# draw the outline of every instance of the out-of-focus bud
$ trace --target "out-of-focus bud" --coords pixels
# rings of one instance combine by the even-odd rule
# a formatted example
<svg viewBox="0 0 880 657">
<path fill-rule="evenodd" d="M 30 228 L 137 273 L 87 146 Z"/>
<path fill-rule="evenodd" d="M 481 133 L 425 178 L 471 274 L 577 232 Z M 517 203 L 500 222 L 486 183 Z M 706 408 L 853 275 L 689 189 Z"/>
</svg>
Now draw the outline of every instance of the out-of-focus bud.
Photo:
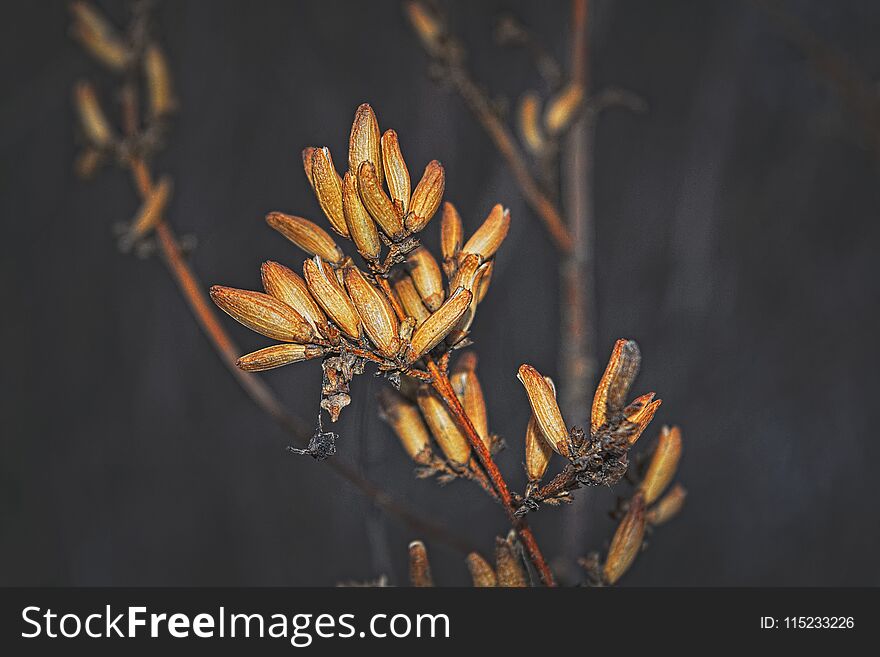
<svg viewBox="0 0 880 657">
<path fill-rule="evenodd" d="M 474 253 L 480 255 L 485 261 L 492 257 L 501 245 L 509 230 L 510 218 L 509 211 L 503 208 L 500 204 L 496 204 L 484 222 L 471 237 L 461 250 L 465 253 Z"/>
<path fill-rule="evenodd" d="M 150 44 L 146 49 L 144 55 L 144 72 L 147 83 L 150 112 L 154 118 L 161 118 L 175 111 L 177 107 L 177 102 L 174 94 L 171 76 L 167 60 L 161 48 L 156 44 Z"/>
<path fill-rule="evenodd" d="M 443 30 L 440 22 L 431 10 L 418 0 L 412 0 L 405 5 L 408 16 L 416 32 L 426 49 L 430 52 L 434 54 L 438 53 L 442 47 Z"/>
<path fill-rule="evenodd" d="M 424 388 L 419 390 L 417 400 L 423 416 L 435 440 L 448 460 L 458 467 L 463 467 L 468 463 L 471 450 L 470 445 L 442 400 L 430 390 Z"/>
<path fill-rule="evenodd" d="M 394 130 L 388 129 L 381 138 L 382 162 L 386 180 L 392 201 L 399 207 L 399 211 L 405 214 L 409 206 L 411 190 L 411 184 L 410 175 L 401 152 L 397 134 Z"/>
<path fill-rule="evenodd" d="M 583 86 L 574 82 L 568 84 L 555 96 L 548 102 L 544 118 L 544 123 L 548 133 L 555 136 L 561 134 L 576 118 L 580 109 L 583 98 Z"/>
<path fill-rule="evenodd" d="M 565 457 L 570 456 L 569 443 L 569 433 L 556 400 L 554 387 L 531 365 L 523 364 L 518 371 L 518 378 L 525 387 L 533 413 L 543 434 L 548 442 L 555 451 Z"/>
<path fill-rule="evenodd" d="M 591 414 L 591 429 L 594 434 L 606 423 L 610 414 L 623 409 L 626 397 L 639 369 L 641 358 L 640 351 L 636 342 L 632 340 L 619 339 L 615 344 L 609 361 L 597 387 L 594 397 Z"/>
<path fill-rule="evenodd" d="M 343 209 L 350 236 L 360 254 L 369 261 L 377 261 L 381 251 L 381 243 L 376 224 L 362 203 L 357 188 L 357 180 L 352 171 L 347 171 L 343 179 Z"/>
<path fill-rule="evenodd" d="M 289 306 L 266 294 L 257 292 L 215 285 L 210 288 L 210 296 L 216 305 L 240 323 L 257 332 L 270 338 L 284 342 L 307 343 L 315 336 L 312 329 L 305 319 Z"/>
<path fill-rule="evenodd" d="M 385 234 L 393 240 L 398 241 L 405 235 L 405 231 L 401 215 L 383 189 L 377 175 L 377 171 L 372 162 L 367 161 L 362 163 L 357 171 L 358 187 L 362 202 L 370 214 Z"/>
<path fill-rule="evenodd" d="M 413 587 L 433 587 L 434 585 L 429 562 L 425 546 L 421 541 L 413 541 L 409 546 L 410 582 Z"/>
<path fill-rule="evenodd" d="M 312 296 L 305 281 L 296 273 L 287 267 L 273 261 L 266 261 L 261 267 L 261 276 L 264 289 L 267 293 L 295 310 L 311 325 L 315 332 L 327 336 L 327 317 Z"/>
<path fill-rule="evenodd" d="M 366 280 L 361 271 L 355 265 L 349 265 L 344 268 L 344 276 L 345 286 L 356 309 L 367 334 L 379 352 L 388 357 L 393 357 L 399 349 L 398 328 L 398 319 L 386 296 Z"/>
<path fill-rule="evenodd" d="M 109 146 L 115 139 L 114 132 L 101 107 L 94 88 L 90 82 L 80 81 L 75 85 L 74 92 L 75 104 L 85 136 L 93 146 L 101 148 Z"/>
<path fill-rule="evenodd" d="M 683 506 L 686 498 L 687 492 L 680 484 L 676 484 L 647 512 L 647 522 L 652 525 L 660 525 L 668 521 L 678 514 Z"/>
<path fill-rule="evenodd" d="M 461 355 L 457 361 L 455 369 L 450 377 L 451 384 L 468 417 L 471 421 L 480 438 L 487 448 L 491 448 L 491 437 L 489 431 L 487 410 L 482 388 L 476 373 L 477 357 L 474 352 L 468 351 Z"/>
<path fill-rule="evenodd" d="M 497 587 L 528 587 L 528 578 L 514 544 L 514 538 L 510 535 L 507 540 L 496 536 L 496 548 L 495 555 L 496 559 Z"/>
<path fill-rule="evenodd" d="M 411 232 L 418 232 L 424 229 L 438 209 L 445 189 L 445 174 L 443 166 L 437 160 L 433 160 L 426 167 L 420 181 L 413 192 L 406 221 L 406 228 Z"/>
<path fill-rule="evenodd" d="M 397 436 L 406 452 L 412 460 L 421 465 L 428 465 L 432 459 L 429 434 L 417 406 L 398 393 L 387 387 L 383 387 L 379 393 L 380 417 L 389 424 Z"/>
<path fill-rule="evenodd" d="M 348 239 L 349 235 L 344 215 L 342 193 L 342 181 L 334 166 L 330 151 L 327 147 L 313 149 L 311 156 L 311 183 L 319 204 L 335 232 Z"/>
<path fill-rule="evenodd" d="M 541 154 L 545 147 L 545 139 L 540 124 L 541 102 L 539 95 L 533 91 L 528 91 L 521 99 L 518 108 L 518 123 L 521 139 L 528 150 L 533 154 Z"/>
<path fill-rule="evenodd" d="M 469 571 L 471 575 L 474 587 L 496 587 L 498 583 L 497 577 L 491 565 L 481 556 L 477 552 L 473 552 L 467 555 L 466 560 Z"/>
<path fill-rule="evenodd" d="M 407 257 L 407 264 L 410 275 L 424 303 L 430 311 L 437 311 L 441 306 L 445 298 L 442 273 L 436 261 L 428 249 L 420 246 Z"/>
<path fill-rule="evenodd" d="M 305 279 L 311 294 L 333 322 L 347 335 L 356 340 L 360 339 L 361 327 L 360 317 L 354 305 L 337 279 L 335 273 L 317 255 L 314 259 L 304 261 L 303 268 Z"/>
<path fill-rule="evenodd" d="M 649 505 L 659 498 L 675 475 L 681 455 L 682 443 L 680 430 L 677 426 L 671 428 L 664 426 L 661 430 L 657 445 L 652 456 L 647 472 L 639 487 L 645 499 L 645 503 Z"/>
<path fill-rule="evenodd" d="M 297 246 L 311 255 L 314 255 L 334 264 L 340 264 L 344 258 L 343 252 L 328 233 L 315 223 L 301 217 L 275 212 L 271 212 L 266 217 L 267 224 Z"/>
<path fill-rule="evenodd" d="M 132 54 L 116 29 L 94 6 L 86 2 L 75 1 L 70 4 L 70 9 L 74 17 L 72 32 L 75 39 L 80 42 L 87 51 L 99 61 L 112 70 L 121 71 L 127 66 L 131 59 Z"/>
<path fill-rule="evenodd" d="M 380 187 L 383 181 L 383 171 L 380 142 L 381 136 L 376 116 L 370 104 L 364 103 L 357 108 L 351 130 L 349 144 L 349 170 L 357 173 L 362 162 L 370 162 L 374 168 Z"/>
<path fill-rule="evenodd" d="M 455 272 L 458 255 L 461 251 L 463 236 L 462 221 L 458 212 L 451 202 L 444 202 L 441 223 L 441 252 L 447 277 L 451 278 Z"/>
<path fill-rule="evenodd" d="M 418 327 L 411 338 L 411 349 L 408 355 L 408 361 L 413 362 L 429 351 L 449 334 L 468 309 L 472 299 L 472 294 L 463 288 L 458 288 L 443 305 Z"/>
<path fill-rule="evenodd" d="M 612 540 L 603 570 L 606 581 L 610 584 L 615 584 L 630 567 L 638 554 L 642 544 L 646 523 L 645 503 L 642 495 L 637 493 L 630 502 L 629 509 L 618 527 Z"/>
<path fill-rule="evenodd" d="M 307 344 L 278 344 L 245 355 L 238 359 L 236 365 L 241 369 L 248 372 L 259 372 L 284 366 L 290 364 L 320 357 L 324 354 L 324 350 L 319 346 Z"/>
<path fill-rule="evenodd" d="M 131 227 L 125 237 L 125 242 L 130 243 L 147 235 L 153 230 L 160 220 L 170 198 L 172 189 L 171 179 L 163 176 L 152 189 L 140 208 L 132 223 Z"/>
<path fill-rule="evenodd" d="M 76 159 L 74 165 L 74 171 L 77 176 L 83 179 L 90 179 L 94 174 L 102 163 L 103 159 L 102 153 L 97 149 L 89 147 L 79 154 Z"/>
<path fill-rule="evenodd" d="M 416 327 L 420 326 L 430 315 L 431 313 L 424 304 L 421 296 L 418 292 L 412 279 L 408 274 L 399 271 L 393 279 L 393 288 L 396 295 L 407 315 L 415 320 Z"/>
</svg>

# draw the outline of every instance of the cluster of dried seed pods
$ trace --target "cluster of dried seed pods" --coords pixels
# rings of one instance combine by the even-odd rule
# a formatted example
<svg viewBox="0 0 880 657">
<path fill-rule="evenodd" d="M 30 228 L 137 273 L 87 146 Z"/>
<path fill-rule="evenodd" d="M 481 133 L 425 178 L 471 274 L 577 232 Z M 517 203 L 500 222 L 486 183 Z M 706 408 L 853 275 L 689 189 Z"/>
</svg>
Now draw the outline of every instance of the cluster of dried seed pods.
<svg viewBox="0 0 880 657">
<path fill-rule="evenodd" d="M 349 402 L 349 381 L 370 362 L 398 385 L 402 376 L 416 380 L 429 378 L 420 361 L 429 355 L 439 357 L 465 345 L 478 305 L 488 291 L 495 254 L 508 233 L 510 213 L 498 204 L 464 245 L 461 217 L 448 201 L 441 214 L 442 267 L 428 249 L 420 245 L 417 236 L 440 210 L 446 177 L 441 163 L 431 161 L 413 190 L 396 131 L 380 132 L 374 110 L 365 103 L 357 109 L 350 134 L 347 171 L 340 176 L 328 148 L 307 147 L 303 152 L 304 171 L 333 232 L 353 243 L 365 266 L 358 267 L 327 230 L 302 217 L 273 211 L 265 219 L 270 226 L 313 257 L 303 263 L 302 276 L 279 263 L 267 262 L 262 267 L 264 293 L 214 286 L 210 296 L 221 309 L 252 330 L 284 343 L 242 356 L 238 365 L 249 371 L 259 371 L 314 358 L 323 358 L 324 380 L 321 405 L 334 421 Z M 429 423 L 453 470 L 468 466 L 471 449 L 462 435 L 454 438 L 436 407 L 445 410 L 440 400 L 423 389 L 413 400 Z M 411 437 L 404 444 L 415 459 L 421 451 L 421 438 Z M 387 411 L 386 417 L 409 417 L 405 412 Z M 384 406 L 394 405 L 386 397 Z"/>
</svg>

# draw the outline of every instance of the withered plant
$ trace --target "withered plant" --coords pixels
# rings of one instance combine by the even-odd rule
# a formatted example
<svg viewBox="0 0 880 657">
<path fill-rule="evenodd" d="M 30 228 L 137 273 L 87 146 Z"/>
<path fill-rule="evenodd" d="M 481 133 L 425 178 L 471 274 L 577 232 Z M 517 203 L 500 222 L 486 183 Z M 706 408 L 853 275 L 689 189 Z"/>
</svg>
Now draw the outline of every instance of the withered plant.
<svg viewBox="0 0 880 657">
<path fill-rule="evenodd" d="M 650 393 L 628 400 L 642 358 L 634 340 L 618 340 L 595 394 L 588 428 L 567 424 L 557 402 L 554 382 L 526 363 L 517 371 L 532 413 L 522 443 L 528 485 L 522 493 L 512 491 L 492 456 L 503 444 L 491 431 L 474 351 L 459 351 L 472 344 L 477 309 L 490 289 L 495 256 L 505 239 L 512 218 L 499 203 L 467 238 L 462 217 L 452 203 L 444 202 L 445 170 L 438 160 L 429 162 L 414 186 L 395 130 L 382 131 L 371 105 L 363 104 L 356 110 L 348 141 L 347 168 L 338 170 L 328 147 L 306 147 L 302 154 L 303 168 L 332 234 L 306 217 L 275 211 L 265 216 L 268 225 L 309 255 L 296 270 L 277 262 L 265 262 L 261 269 L 261 292 L 214 285 L 209 294 L 215 304 L 234 319 L 275 343 L 241 357 L 215 317 L 163 217 L 171 182 L 153 183 L 148 164 L 165 131 L 164 119 L 176 105 L 164 56 L 150 38 L 143 13 L 136 11 L 129 32 L 124 37 L 87 3 L 73 4 L 76 37 L 102 62 L 123 74 L 122 131 L 116 131 L 104 113 L 91 86 L 80 82 L 75 95 L 86 147 L 78 168 L 86 174 L 103 161 L 113 161 L 131 170 L 145 203 L 123 235 L 123 246 L 142 249 L 152 234 L 205 331 L 248 392 L 264 408 L 287 423 L 279 402 L 252 373 L 310 360 L 321 361 L 323 385 L 315 393 L 318 422 L 307 443 L 289 447 L 291 451 L 325 461 L 345 442 L 330 428 L 350 401 L 350 382 L 369 368 L 388 380 L 378 399 L 378 410 L 396 434 L 420 477 L 435 477 L 442 483 L 461 478 L 473 481 L 501 505 L 511 524 L 511 535 L 497 541 L 495 568 L 470 549 L 467 561 L 476 585 L 529 585 L 534 571 L 544 585 L 555 586 L 555 579 L 526 518 L 544 506 L 571 502 L 574 491 L 586 486 L 613 485 L 627 475 L 630 451 L 654 416 L 661 402 Z M 594 555 L 584 560 L 589 584 L 614 584 L 626 570 L 641 548 L 647 527 L 663 523 L 679 509 L 685 494 L 679 486 L 662 496 L 674 476 L 681 451 L 680 431 L 664 427 L 642 476 L 630 476 L 635 493 L 619 505 L 620 524 L 604 560 Z M 411 578 L 414 585 L 432 584 L 425 546 L 417 541 L 411 547 Z M 439 538 L 451 542 L 440 527 L 384 500 L 382 507 Z M 436 256 L 420 243 L 420 235 L 438 214 L 441 248 Z M 140 123 L 137 88 L 146 81 L 148 121 Z M 373 499 L 385 497 L 374 484 L 353 479 Z M 562 467 L 544 484 L 554 454 L 560 456 Z M 354 246 L 348 255 L 339 243 Z"/>
</svg>

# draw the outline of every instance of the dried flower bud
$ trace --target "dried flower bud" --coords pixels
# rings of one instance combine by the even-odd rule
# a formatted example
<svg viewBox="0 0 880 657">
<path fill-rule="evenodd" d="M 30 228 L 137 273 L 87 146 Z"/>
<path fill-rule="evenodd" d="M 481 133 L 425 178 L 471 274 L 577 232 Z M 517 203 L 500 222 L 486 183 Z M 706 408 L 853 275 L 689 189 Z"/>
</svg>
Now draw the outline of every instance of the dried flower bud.
<svg viewBox="0 0 880 657">
<path fill-rule="evenodd" d="M 393 357 L 397 352 L 400 346 L 398 338 L 398 319 L 386 296 L 366 280 L 361 271 L 355 265 L 349 265 L 344 268 L 344 276 L 345 286 L 361 320 L 367 334 L 379 352 L 388 357 Z"/>
<path fill-rule="evenodd" d="M 410 175 L 401 152 L 397 133 L 389 128 L 381 138 L 382 160 L 387 186 L 392 200 L 402 213 L 406 213 L 410 202 L 411 186 Z"/>
<path fill-rule="evenodd" d="M 498 584 L 498 579 L 491 565 L 475 551 L 466 556 L 467 565 L 471 575 L 474 587 L 496 587 Z"/>
<path fill-rule="evenodd" d="M 266 215 L 266 223 L 300 248 L 308 253 L 319 257 L 334 264 L 340 264 L 344 258 L 344 253 L 326 231 L 316 224 L 301 217 L 275 212 Z"/>
<path fill-rule="evenodd" d="M 445 298 L 442 273 L 436 261 L 428 249 L 424 247 L 419 247 L 408 256 L 407 263 L 410 275 L 425 305 L 432 311 L 438 310 L 442 304 Z"/>
<path fill-rule="evenodd" d="M 678 514 L 683 506 L 686 498 L 687 492 L 680 484 L 676 484 L 647 512 L 647 522 L 652 525 L 660 525 L 668 521 Z"/>
<path fill-rule="evenodd" d="M 75 1 L 69 5 L 74 18 L 74 23 L 72 30 L 74 38 L 99 61 L 112 70 L 121 71 L 128 65 L 132 54 L 116 29 L 94 6 L 86 2 Z"/>
<path fill-rule="evenodd" d="M 177 102 L 173 90 L 172 80 L 167 60 L 161 48 L 155 44 L 149 44 L 144 53 L 144 70 L 147 83 L 150 112 L 153 118 L 161 118 L 175 111 L 177 107 Z"/>
<path fill-rule="evenodd" d="M 315 336 L 312 329 L 302 316 L 285 304 L 266 294 L 257 292 L 215 285 L 210 288 L 210 296 L 216 305 L 240 323 L 261 334 L 273 339 L 286 342 L 307 343 Z"/>
<path fill-rule="evenodd" d="M 325 353 L 320 346 L 306 344 L 278 344 L 245 355 L 238 359 L 236 365 L 241 369 L 248 372 L 258 372 L 276 368 L 290 364 L 320 357 Z"/>
<path fill-rule="evenodd" d="M 431 314 L 423 302 L 421 296 L 418 292 L 412 279 L 408 274 L 402 272 L 398 272 L 393 280 L 393 288 L 401 305 L 408 316 L 414 318 L 416 327 L 420 326 Z"/>
<path fill-rule="evenodd" d="M 491 448 L 491 437 L 489 431 L 487 411 L 484 395 L 476 371 L 477 358 L 474 352 L 470 351 L 461 355 L 456 363 L 456 367 L 450 378 L 452 386 L 468 417 L 471 421 L 480 438 L 487 448 Z"/>
<path fill-rule="evenodd" d="M 420 181 L 413 192 L 406 221 L 406 228 L 411 232 L 418 232 L 424 229 L 438 209 L 445 189 L 445 172 L 443 166 L 437 160 L 433 160 L 426 167 Z"/>
<path fill-rule="evenodd" d="M 417 34 L 427 50 L 433 54 L 438 53 L 442 48 L 442 44 L 443 30 L 440 22 L 430 9 L 429 9 L 421 2 L 413 0 L 405 5 L 408 16 Z"/>
<path fill-rule="evenodd" d="M 463 287 L 473 293 L 478 282 L 478 271 L 482 264 L 482 259 L 478 254 L 469 253 L 463 255 L 459 263 L 457 272 L 450 282 L 450 289 L 454 289 L 458 287 Z"/>
<path fill-rule="evenodd" d="M 381 242 L 376 224 L 362 203 L 357 188 L 357 180 L 350 170 L 343 178 L 343 206 L 344 214 L 349 233 L 359 253 L 366 259 L 370 261 L 378 260 L 381 250 Z"/>
<path fill-rule="evenodd" d="M 573 82 L 565 86 L 562 90 L 548 102 L 544 118 L 544 123 L 548 133 L 552 135 L 557 135 L 563 132 L 576 118 L 583 99 L 583 86 Z"/>
<path fill-rule="evenodd" d="M 261 266 L 261 276 L 264 289 L 267 293 L 297 311 L 312 327 L 316 332 L 326 336 L 327 332 L 327 318 L 319 305 L 312 296 L 305 281 L 296 273 L 287 267 L 276 262 L 268 261 Z"/>
<path fill-rule="evenodd" d="M 510 221 L 509 211 L 499 204 L 495 204 L 487 218 L 462 248 L 462 252 L 479 254 L 485 261 L 493 256 L 500 246 L 508 233 Z"/>
<path fill-rule="evenodd" d="M 405 234 L 404 226 L 401 215 L 383 189 L 377 175 L 377 171 L 372 162 L 363 162 L 357 170 L 358 188 L 363 204 L 381 229 L 393 240 L 400 240 Z"/>
<path fill-rule="evenodd" d="M 456 325 L 468 309 L 472 299 L 472 294 L 463 288 L 458 288 L 443 305 L 418 327 L 412 336 L 410 351 L 408 355 L 409 363 L 417 360 L 439 343 Z"/>
<path fill-rule="evenodd" d="M 409 546 L 410 578 L 411 585 L 414 587 L 433 587 L 434 585 L 429 562 L 425 546 L 421 541 L 413 541 Z"/>
<path fill-rule="evenodd" d="M 446 201 L 443 206 L 443 211 L 441 221 L 441 252 L 444 262 L 444 269 L 450 278 L 453 274 L 456 266 L 456 262 L 462 246 L 463 234 L 462 221 L 458 212 L 452 203 Z"/>
<path fill-rule="evenodd" d="M 477 273 L 476 296 L 476 300 L 477 304 L 481 303 L 484 299 L 488 292 L 494 270 L 494 259 L 482 264 Z"/>
<path fill-rule="evenodd" d="M 521 98 L 518 108 L 518 123 L 521 139 L 528 150 L 533 154 L 539 154 L 543 152 L 546 146 L 545 139 L 540 123 L 541 101 L 539 95 L 533 91 L 529 91 Z"/>
<path fill-rule="evenodd" d="M 640 485 L 639 489 L 644 496 L 646 505 L 650 505 L 659 498 L 674 477 L 681 456 L 682 444 L 680 428 L 663 426 L 658 441 L 645 476 Z"/>
<path fill-rule="evenodd" d="M 345 334 L 354 339 L 360 339 L 361 327 L 360 318 L 354 305 L 337 279 L 335 272 L 318 257 L 311 260 L 306 260 L 303 265 L 304 277 L 312 296 L 324 310 L 329 317 Z"/>
<path fill-rule="evenodd" d="M 629 444 L 633 445 L 638 439 L 652 420 L 662 402 L 658 399 L 653 401 L 654 393 L 649 393 L 638 398 L 631 404 L 625 408 L 623 412 L 628 422 L 636 426 L 630 432 L 627 437 Z"/>
<path fill-rule="evenodd" d="M 365 103 L 357 107 L 351 130 L 349 144 L 349 170 L 357 173 L 362 162 L 369 162 L 373 165 L 380 187 L 383 181 L 383 168 L 381 158 L 380 133 L 375 113 L 369 104 Z"/>
<path fill-rule="evenodd" d="M 391 426 L 410 458 L 421 465 L 427 465 L 432 459 L 429 434 L 417 406 L 398 393 L 387 387 L 383 387 L 379 393 L 380 417 Z"/>
<path fill-rule="evenodd" d="M 530 481 L 538 481 L 542 479 L 548 467 L 553 450 L 545 438 L 533 413 L 528 423 L 525 436 L 525 463 L 527 475 Z"/>
<path fill-rule="evenodd" d="M 604 567 L 604 577 L 609 584 L 615 584 L 632 564 L 641 548 L 646 522 L 645 503 L 641 494 L 636 494 L 631 501 L 627 512 L 617 529 L 611 543 Z"/>
<path fill-rule="evenodd" d="M 496 550 L 495 554 L 496 560 L 497 584 L 500 587 L 528 587 L 528 578 L 516 549 L 512 543 L 511 537 L 505 540 L 496 536 Z"/>
<path fill-rule="evenodd" d="M 152 189 L 140 208 L 126 236 L 126 241 L 132 241 L 142 238 L 151 232 L 159 222 L 170 198 L 172 189 L 171 179 L 163 176 Z"/>
<path fill-rule="evenodd" d="M 641 360 L 641 355 L 637 344 L 634 340 L 619 339 L 615 344 L 610 359 L 597 387 L 594 397 L 591 414 L 591 429 L 594 434 L 607 422 L 611 414 L 622 409 L 630 387 L 638 372 Z"/>
<path fill-rule="evenodd" d="M 454 419 L 442 400 L 429 389 L 420 389 L 417 396 L 418 404 L 431 433 L 448 460 L 459 467 L 464 467 L 469 461 L 471 449 L 467 439 L 461 431 Z"/>
<path fill-rule="evenodd" d="M 335 232 L 348 239 L 349 235 L 344 216 L 342 194 L 342 181 L 334 166 L 330 151 L 326 146 L 322 148 L 316 148 L 312 151 L 311 168 L 311 183 L 320 206 Z"/>
<path fill-rule="evenodd" d="M 533 413 L 544 436 L 556 452 L 566 457 L 570 456 L 569 443 L 569 433 L 556 400 L 554 387 L 533 367 L 527 364 L 522 364 L 518 371 L 518 378 L 525 387 Z"/>
<path fill-rule="evenodd" d="M 91 83 L 80 81 L 75 85 L 75 104 L 85 136 L 91 144 L 97 147 L 108 147 L 115 138 L 114 132 L 101 107 L 94 88 Z"/>
</svg>

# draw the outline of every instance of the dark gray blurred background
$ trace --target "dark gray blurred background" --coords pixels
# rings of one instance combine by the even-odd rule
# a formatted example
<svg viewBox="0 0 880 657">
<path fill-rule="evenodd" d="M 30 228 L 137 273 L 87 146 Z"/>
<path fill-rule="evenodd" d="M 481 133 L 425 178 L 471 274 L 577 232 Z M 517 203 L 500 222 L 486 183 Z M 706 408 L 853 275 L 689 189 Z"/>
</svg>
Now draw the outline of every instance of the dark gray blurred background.
<svg viewBox="0 0 880 657">
<path fill-rule="evenodd" d="M 651 2 L 598 0 L 594 5 L 592 81 L 634 90 L 651 105 L 645 116 L 612 110 L 601 120 L 596 147 L 599 358 L 605 359 L 616 337 L 637 338 L 645 358 L 635 392 L 655 391 L 665 401 L 649 436 L 663 423 L 682 424 L 686 443 L 681 478 L 690 493 L 683 515 L 658 531 L 624 583 L 634 585 L 880 585 L 877 469 L 880 451 L 872 420 L 877 392 L 878 155 L 846 101 L 763 11 L 746 2 Z M 110 226 L 131 217 L 138 205 L 127 176 L 112 170 L 85 184 L 71 173 L 76 148 L 70 86 L 81 76 L 94 78 L 106 94 L 111 80 L 66 37 L 68 15 L 62 2 L 8 7 L 0 29 L 3 257 L 2 455 L 0 459 L 0 584 L 187 584 L 324 585 L 386 573 L 395 584 L 404 582 L 406 543 L 417 536 L 395 521 L 378 522 L 365 500 L 324 465 L 283 452 L 288 438 L 245 397 L 217 360 L 160 263 L 119 254 Z M 372 102 L 382 127 L 395 127 L 414 172 L 435 157 L 447 166 L 447 191 L 472 231 L 497 199 L 510 206 L 514 222 L 474 330 L 493 429 L 510 443 L 498 461 L 517 489 L 522 489 L 521 443 L 529 411 L 515 370 L 523 360 L 556 374 L 558 292 L 553 250 L 491 144 L 460 100 L 426 78 L 426 61 L 396 2 L 186 2 L 162 3 L 158 20 L 183 104 L 159 167 L 176 179 L 170 215 L 179 232 L 199 237 L 192 263 L 204 282 L 256 288 L 260 261 L 274 258 L 298 268 L 302 256 L 261 222 L 266 211 L 276 209 L 320 216 L 298 161 L 302 146 L 323 143 L 342 153 L 356 105 Z M 362 376 L 341 422 L 340 459 L 359 461 L 392 492 L 490 551 L 494 535 L 507 531 L 503 513 L 471 484 L 420 482 L 373 408 L 378 381 Z M 497 49 L 488 37 L 496 15 L 510 8 L 563 60 L 568 50 L 568 2 L 452 2 L 451 21 L 470 49 L 472 68 L 494 93 L 514 97 L 540 80 L 523 52 Z M 783 3 L 869 81 L 880 75 L 880 3 L 808 1 Z M 314 417 L 320 368 L 313 362 L 262 375 L 298 415 Z M 614 527 L 607 515 L 615 493 L 590 491 L 583 552 L 603 547 Z M 450 585 L 468 581 L 461 555 L 429 542 L 436 579 Z M 547 553 L 559 554 L 566 509 L 535 514 L 534 528 Z M 266 342 L 230 321 L 225 324 L 245 349 Z M 109 3 L 115 18 L 126 16 L 123 3 Z"/>
</svg>

